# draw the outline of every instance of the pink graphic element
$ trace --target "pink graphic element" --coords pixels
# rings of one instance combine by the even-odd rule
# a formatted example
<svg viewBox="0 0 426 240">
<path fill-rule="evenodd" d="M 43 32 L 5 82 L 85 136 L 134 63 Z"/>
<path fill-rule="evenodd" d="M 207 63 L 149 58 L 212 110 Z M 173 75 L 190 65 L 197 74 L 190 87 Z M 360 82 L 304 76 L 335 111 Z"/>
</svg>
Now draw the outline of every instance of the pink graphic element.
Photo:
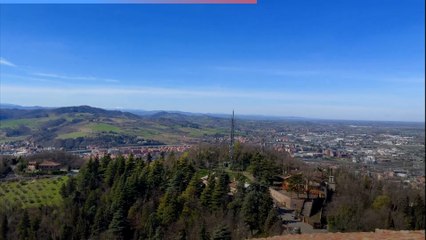
<svg viewBox="0 0 426 240">
<path fill-rule="evenodd" d="M 130 3 L 151 4 L 257 4 L 257 0 L 124 0 L 124 2 Z"/>
</svg>

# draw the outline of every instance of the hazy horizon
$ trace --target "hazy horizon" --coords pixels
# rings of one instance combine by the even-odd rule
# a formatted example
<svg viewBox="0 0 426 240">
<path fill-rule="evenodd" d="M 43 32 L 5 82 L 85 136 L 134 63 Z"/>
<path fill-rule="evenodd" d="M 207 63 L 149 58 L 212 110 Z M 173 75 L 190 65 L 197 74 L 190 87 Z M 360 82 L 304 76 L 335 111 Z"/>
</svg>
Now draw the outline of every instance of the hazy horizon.
<svg viewBox="0 0 426 240">
<path fill-rule="evenodd" d="M 133 113 L 140 111 L 141 112 L 162 112 L 196 114 L 201 114 L 213 116 L 223 116 L 227 115 L 232 116 L 232 112 L 192 112 L 184 111 L 177 109 L 152 109 L 130 108 L 114 108 L 95 106 L 86 104 L 80 105 L 51 106 L 27 105 L 22 105 L 10 103 L 1 103 L 0 106 L 9 105 L 12 110 L 13 106 L 17 106 L 25 108 L 30 108 L 25 110 L 31 110 L 31 108 L 50 108 L 52 109 L 56 108 L 75 107 L 79 107 L 86 106 L 96 108 L 100 108 L 105 110 L 118 111 Z M 236 118 L 242 117 L 248 119 L 273 120 L 290 119 L 307 120 L 330 121 L 348 121 L 371 122 L 384 122 L 407 123 L 424 124 L 424 121 L 409 121 L 387 120 L 377 120 L 355 119 L 341 119 L 321 118 L 317 118 L 301 116 L 281 115 L 275 115 L 271 114 L 267 115 L 263 114 L 247 114 L 236 112 L 235 113 Z"/>
</svg>

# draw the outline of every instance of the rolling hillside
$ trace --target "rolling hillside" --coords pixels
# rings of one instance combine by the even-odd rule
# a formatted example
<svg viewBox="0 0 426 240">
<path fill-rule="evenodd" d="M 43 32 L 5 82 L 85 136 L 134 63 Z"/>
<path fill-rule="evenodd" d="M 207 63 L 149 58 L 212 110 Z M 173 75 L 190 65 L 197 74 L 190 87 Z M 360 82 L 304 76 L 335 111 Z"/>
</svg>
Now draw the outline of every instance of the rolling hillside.
<svg viewBox="0 0 426 240">
<path fill-rule="evenodd" d="M 27 109 L 10 109 L 4 108 L 0 109 L 0 142 L 7 142 L 27 140 L 45 146 L 65 147 L 66 149 L 79 148 L 93 144 L 111 146 L 126 144 L 169 144 L 187 142 L 191 142 L 201 137 L 227 134 L 229 121 L 228 119 L 205 116 L 190 116 L 179 113 L 159 112 L 142 116 L 126 112 L 106 110 L 87 106 L 74 107 Z"/>
</svg>

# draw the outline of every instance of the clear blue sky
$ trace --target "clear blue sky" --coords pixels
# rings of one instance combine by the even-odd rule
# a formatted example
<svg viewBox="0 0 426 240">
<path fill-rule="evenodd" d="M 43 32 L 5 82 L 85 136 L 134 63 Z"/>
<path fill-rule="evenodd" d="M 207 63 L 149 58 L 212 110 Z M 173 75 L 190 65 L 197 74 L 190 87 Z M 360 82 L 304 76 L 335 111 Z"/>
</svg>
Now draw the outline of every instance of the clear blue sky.
<svg viewBox="0 0 426 240">
<path fill-rule="evenodd" d="M 9 5 L 1 5 L 0 14 L 1 102 L 25 105 L 57 106 L 86 105 L 108 108 L 124 108 L 154 110 L 176 110 L 196 112 L 227 113 L 235 109 L 235 113 L 343 119 L 425 121 L 425 0 L 341 0 L 337 1 L 299 0 L 259 0 L 257 5 Z"/>
</svg>

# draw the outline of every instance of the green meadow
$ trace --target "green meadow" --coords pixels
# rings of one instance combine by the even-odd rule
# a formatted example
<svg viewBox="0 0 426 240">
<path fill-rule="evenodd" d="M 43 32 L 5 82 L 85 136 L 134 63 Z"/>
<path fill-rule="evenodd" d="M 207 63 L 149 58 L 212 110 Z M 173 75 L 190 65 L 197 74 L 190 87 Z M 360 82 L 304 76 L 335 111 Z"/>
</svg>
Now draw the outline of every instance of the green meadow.
<svg viewBox="0 0 426 240">
<path fill-rule="evenodd" d="M 72 133 L 59 134 L 57 137 L 57 139 L 67 139 L 72 138 L 85 137 L 89 135 L 89 133 L 85 132 L 70 132 Z"/>
<path fill-rule="evenodd" d="M 0 121 L 0 127 L 1 129 L 6 128 L 16 128 L 20 126 L 21 125 L 23 125 L 27 127 L 35 127 L 39 125 L 40 124 L 40 120 L 38 119 L 16 119 L 12 120 L 4 120 Z"/>
<path fill-rule="evenodd" d="M 27 180 L 8 182 L 0 182 L 0 207 L 7 207 L 16 206 L 24 208 L 30 208 L 35 207 L 57 205 L 61 203 L 62 199 L 60 192 L 61 186 L 67 181 L 68 177 L 66 176 L 55 178 L 50 178 Z"/>
<path fill-rule="evenodd" d="M 89 126 L 92 131 L 97 132 L 121 132 L 121 129 L 119 127 L 109 124 L 103 123 L 99 123 L 97 124 L 93 124 Z"/>
</svg>

